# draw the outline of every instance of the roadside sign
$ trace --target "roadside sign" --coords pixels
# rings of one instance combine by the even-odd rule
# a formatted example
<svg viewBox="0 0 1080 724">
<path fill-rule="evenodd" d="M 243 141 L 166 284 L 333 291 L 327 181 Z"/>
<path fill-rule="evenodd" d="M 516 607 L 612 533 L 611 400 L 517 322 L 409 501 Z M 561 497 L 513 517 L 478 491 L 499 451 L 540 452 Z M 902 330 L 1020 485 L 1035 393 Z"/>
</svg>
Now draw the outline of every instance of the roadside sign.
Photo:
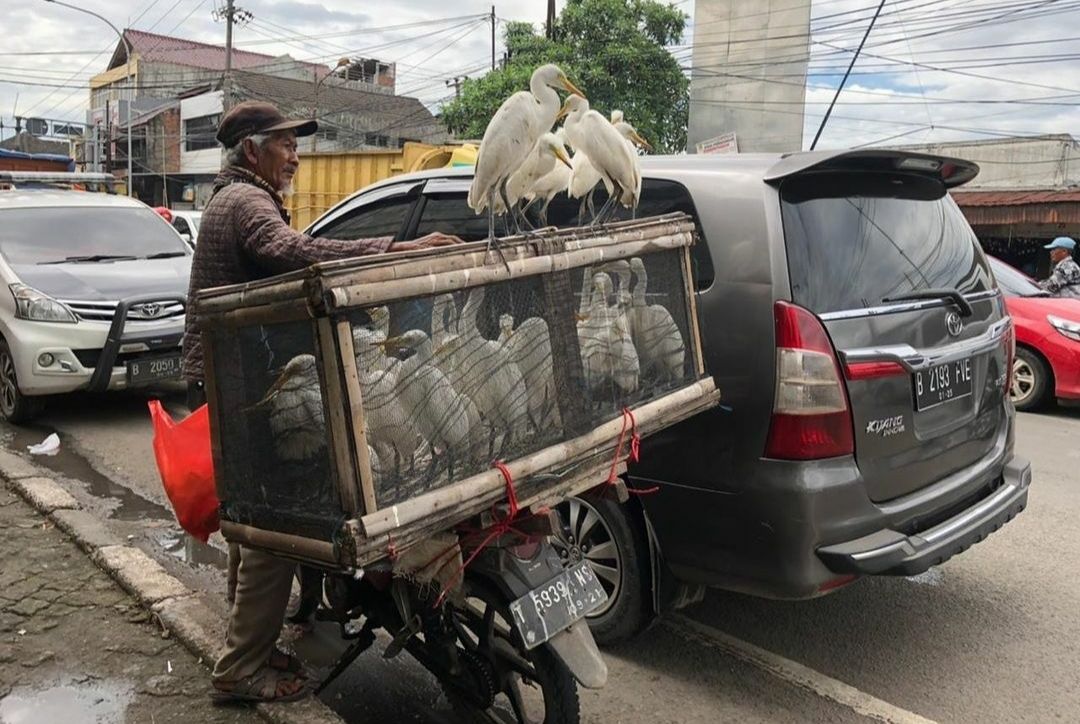
<svg viewBox="0 0 1080 724">
<path fill-rule="evenodd" d="M 711 139 L 696 144 L 697 153 L 702 154 L 714 154 L 737 153 L 738 149 L 736 133 L 732 131 L 717 136 Z"/>
</svg>

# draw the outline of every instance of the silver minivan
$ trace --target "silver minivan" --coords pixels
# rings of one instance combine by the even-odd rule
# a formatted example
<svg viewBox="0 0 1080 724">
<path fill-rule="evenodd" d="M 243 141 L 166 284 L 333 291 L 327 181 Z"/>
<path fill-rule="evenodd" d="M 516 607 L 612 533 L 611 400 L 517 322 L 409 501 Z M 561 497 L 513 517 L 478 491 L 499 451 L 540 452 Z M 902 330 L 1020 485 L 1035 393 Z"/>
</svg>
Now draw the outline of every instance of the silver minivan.
<svg viewBox="0 0 1080 724">
<path fill-rule="evenodd" d="M 872 150 L 643 158 L 642 217 L 682 210 L 697 219 L 701 237 L 693 252 L 707 368 L 725 397 L 722 406 L 649 439 L 629 476 L 636 487 L 660 487 L 621 506 L 602 496 L 585 496 L 565 504 L 569 558 L 588 557 L 609 591 L 609 603 L 591 621 L 599 641 L 616 641 L 638 632 L 661 611 L 693 601 L 707 586 L 793 600 L 823 595 L 866 575 L 910 575 L 924 571 L 979 542 L 1025 508 L 1031 477 L 1029 462 L 1013 454 L 1014 411 L 1007 394 L 1015 338 L 1004 304 L 977 239 L 947 191 L 975 177 L 977 165 L 953 158 Z M 472 169 L 444 169 L 394 178 L 361 191 L 334 207 L 308 229 L 311 235 L 344 239 L 388 235 L 405 240 L 438 230 L 473 240 L 486 238 L 486 221 L 465 206 Z M 578 226 L 578 203 L 558 197 L 549 210 L 550 224 Z"/>
</svg>

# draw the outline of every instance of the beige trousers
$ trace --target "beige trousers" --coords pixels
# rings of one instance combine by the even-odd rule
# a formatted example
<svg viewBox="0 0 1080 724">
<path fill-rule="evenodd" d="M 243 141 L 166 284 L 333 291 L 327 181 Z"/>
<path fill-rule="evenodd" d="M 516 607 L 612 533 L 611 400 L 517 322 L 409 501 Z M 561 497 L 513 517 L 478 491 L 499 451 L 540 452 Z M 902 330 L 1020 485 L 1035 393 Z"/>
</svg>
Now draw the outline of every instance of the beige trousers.
<svg viewBox="0 0 1080 724">
<path fill-rule="evenodd" d="M 214 668 L 212 680 L 233 682 L 253 674 L 267 663 L 283 625 L 297 563 L 245 546 L 240 546 L 240 560 L 236 583 L 235 598 L 231 609 L 225 647 Z"/>
</svg>

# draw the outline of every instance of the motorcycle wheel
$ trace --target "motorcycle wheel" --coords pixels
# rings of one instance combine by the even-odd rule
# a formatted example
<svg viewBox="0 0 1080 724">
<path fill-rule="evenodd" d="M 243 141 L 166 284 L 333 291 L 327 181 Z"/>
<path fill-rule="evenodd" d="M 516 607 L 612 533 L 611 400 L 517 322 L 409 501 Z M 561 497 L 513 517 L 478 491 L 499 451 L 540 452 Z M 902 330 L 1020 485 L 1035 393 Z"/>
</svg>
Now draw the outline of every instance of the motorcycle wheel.
<svg viewBox="0 0 1080 724">
<path fill-rule="evenodd" d="M 467 577 L 464 584 L 465 605 L 449 604 L 453 626 L 457 633 L 460 658 L 475 683 L 477 696 L 467 696 L 450 684 L 441 682 L 444 693 L 459 720 L 466 723 L 482 722 L 489 724 L 579 724 L 580 710 L 576 682 L 564 664 L 545 645 L 527 651 L 511 619 L 507 601 L 492 586 Z M 481 707 L 476 699 L 482 699 L 489 706 Z"/>
</svg>

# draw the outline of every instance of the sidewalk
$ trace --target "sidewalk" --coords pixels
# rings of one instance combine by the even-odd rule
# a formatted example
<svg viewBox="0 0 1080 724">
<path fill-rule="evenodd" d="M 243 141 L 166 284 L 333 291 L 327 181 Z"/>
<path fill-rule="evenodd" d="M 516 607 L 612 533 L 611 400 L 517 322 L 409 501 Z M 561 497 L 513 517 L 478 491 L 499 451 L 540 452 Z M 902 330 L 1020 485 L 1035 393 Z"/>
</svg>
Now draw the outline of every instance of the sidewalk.
<svg viewBox="0 0 1080 724">
<path fill-rule="evenodd" d="M 209 671 L 173 638 L 165 638 L 149 613 L 102 572 L 66 536 L 4 486 L 0 485 L 0 724 L 30 724 L 130 722 L 159 724 L 171 722 L 253 723 L 261 720 L 252 710 L 215 707 L 209 702 Z"/>
</svg>

